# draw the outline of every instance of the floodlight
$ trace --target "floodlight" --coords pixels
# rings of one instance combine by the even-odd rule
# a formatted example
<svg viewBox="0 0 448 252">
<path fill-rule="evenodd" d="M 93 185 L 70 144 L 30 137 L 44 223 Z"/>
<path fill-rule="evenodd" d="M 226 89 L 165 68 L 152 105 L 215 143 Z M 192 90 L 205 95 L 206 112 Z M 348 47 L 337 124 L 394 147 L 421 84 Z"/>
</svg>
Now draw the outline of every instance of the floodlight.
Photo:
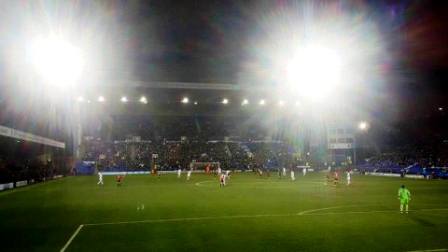
<svg viewBox="0 0 448 252">
<path fill-rule="evenodd" d="M 364 131 L 368 129 L 369 125 L 367 122 L 363 121 L 361 121 L 358 125 L 358 129 Z"/>
<path fill-rule="evenodd" d="M 316 46 L 307 46 L 298 49 L 292 59 L 290 59 L 287 65 L 287 81 L 290 88 L 292 90 L 300 95 L 313 100 L 321 100 L 329 95 L 332 91 L 340 82 L 341 60 L 336 51 L 327 48 Z"/>
<path fill-rule="evenodd" d="M 83 68 L 83 61 L 80 49 L 64 40 L 55 36 L 48 38 L 40 38 L 30 42 L 30 47 L 27 53 L 30 58 L 29 60 L 35 69 L 37 74 L 42 77 L 47 84 L 58 86 L 65 86 L 74 84 L 74 82 L 78 80 L 81 75 Z"/>
<path fill-rule="evenodd" d="M 286 103 L 282 100 L 281 99 L 278 103 L 278 106 L 283 107 L 285 104 Z"/>
<path fill-rule="evenodd" d="M 128 101 L 127 97 L 126 96 L 122 96 L 124 97 L 121 97 L 120 101 L 123 103 L 127 103 Z"/>
<path fill-rule="evenodd" d="M 243 106 L 250 104 L 248 103 L 250 102 L 246 99 L 244 99 L 241 104 Z"/>
<path fill-rule="evenodd" d="M 198 105 L 198 102 L 196 101 L 194 101 L 194 105 Z"/>
<path fill-rule="evenodd" d="M 262 106 L 266 104 L 266 101 L 263 99 L 262 98 L 259 102 L 259 106 L 260 105 Z"/>
<path fill-rule="evenodd" d="M 146 102 L 148 102 L 146 97 L 144 96 L 142 96 L 139 100 L 141 103 L 146 104 L 148 103 Z"/>
<path fill-rule="evenodd" d="M 443 107 L 439 107 L 438 109 L 439 111 L 443 111 Z"/>
<path fill-rule="evenodd" d="M 226 104 L 225 105 L 229 103 L 227 102 L 229 102 L 227 98 L 225 98 L 222 100 L 222 104 Z"/>
<path fill-rule="evenodd" d="M 105 102 L 105 97 L 103 96 L 99 96 L 97 100 L 99 101 L 97 102 Z"/>
<path fill-rule="evenodd" d="M 180 101 L 185 104 L 189 103 L 189 98 L 187 97 L 185 97 Z"/>
<path fill-rule="evenodd" d="M 77 102 L 83 102 L 84 100 L 83 96 L 78 96 L 77 98 Z"/>
</svg>

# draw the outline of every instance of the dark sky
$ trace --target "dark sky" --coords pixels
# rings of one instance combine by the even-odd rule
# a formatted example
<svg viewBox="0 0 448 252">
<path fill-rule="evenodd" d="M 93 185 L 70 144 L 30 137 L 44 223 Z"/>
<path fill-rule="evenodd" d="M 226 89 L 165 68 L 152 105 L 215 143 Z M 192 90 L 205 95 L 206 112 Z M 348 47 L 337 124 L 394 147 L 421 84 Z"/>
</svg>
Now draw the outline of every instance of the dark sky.
<svg viewBox="0 0 448 252">
<path fill-rule="evenodd" d="M 380 68 L 385 68 L 399 88 L 409 88 L 414 95 L 414 89 L 437 90 L 446 91 L 448 44 L 448 10 L 446 1 L 373 1 L 351 0 L 329 1 L 298 1 L 276 0 L 226 1 L 202 0 L 180 1 L 169 0 L 155 1 L 132 0 L 94 1 L 87 0 L 73 1 L 56 1 L 52 0 L 26 1 L 4 0 L 0 2 L 1 34 L 0 46 L 3 52 L 3 61 L 8 55 L 4 53 L 19 40 L 26 40 L 28 30 L 55 30 L 69 27 L 73 40 L 90 41 L 93 61 L 97 63 L 91 69 L 113 79 L 118 78 L 140 80 L 240 83 L 242 75 L 249 74 L 267 61 L 260 52 L 259 45 L 277 31 L 266 29 L 272 23 L 292 13 L 304 13 L 317 19 L 330 13 L 349 16 L 354 25 L 357 17 L 362 22 L 374 24 L 381 38 L 385 51 L 385 57 L 377 62 Z M 259 75 L 266 74 L 266 68 Z M 273 26 L 281 30 L 282 26 Z M 288 26 L 295 26 L 292 21 Z"/>
<path fill-rule="evenodd" d="M 319 12 L 319 8 L 331 8 L 337 2 L 339 8 L 348 13 L 363 12 L 371 22 L 375 22 L 390 53 L 394 55 L 394 62 L 391 68 L 401 70 L 403 75 L 414 74 L 424 80 L 431 80 L 439 88 L 443 88 L 448 64 L 448 28 L 448 7 L 442 1 L 326 1 L 319 4 L 319 1 L 299 1 L 244 1 L 197 1 L 140 1 L 131 7 L 128 3 L 115 8 L 135 8 L 139 10 L 130 17 L 126 16 L 136 10 L 124 14 L 133 32 L 129 39 L 132 46 L 130 52 L 136 64 L 136 73 L 147 79 L 156 74 L 161 79 L 176 79 L 188 81 L 209 81 L 236 82 L 243 62 L 251 57 L 251 44 L 254 38 L 263 38 L 264 28 L 261 20 L 271 13 L 281 13 L 295 8 L 298 13 L 304 5 L 311 3 L 313 11 Z M 414 79 L 414 76 L 402 76 L 406 79 Z"/>
</svg>

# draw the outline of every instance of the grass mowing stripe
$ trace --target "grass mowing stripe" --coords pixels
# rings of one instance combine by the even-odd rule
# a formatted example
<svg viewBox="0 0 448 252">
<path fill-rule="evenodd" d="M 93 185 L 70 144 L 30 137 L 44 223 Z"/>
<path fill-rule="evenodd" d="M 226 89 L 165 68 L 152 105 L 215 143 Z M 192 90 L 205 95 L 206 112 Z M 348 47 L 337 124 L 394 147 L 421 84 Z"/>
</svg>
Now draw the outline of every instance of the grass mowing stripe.
<svg viewBox="0 0 448 252">
<path fill-rule="evenodd" d="M 288 182 L 294 183 L 294 181 L 293 181 L 287 180 L 289 181 L 265 181 L 245 182 L 229 182 L 229 185 L 248 185 L 263 184 L 261 185 L 270 184 L 277 184 L 289 186 L 290 185 Z M 203 181 L 197 182 L 196 181 L 195 186 L 202 187 L 209 187 L 211 186 L 206 186 L 203 184 L 207 184 L 211 182 L 215 182 L 217 186 L 219 184 L 218 181 L 218 180 L 207 180 Z M 324 185 L 325 183 L 326 182 L 320 181 L 307 181 L 305 182 L 301 181 L 301 182 L 297 184 L 317 184 Z"/>
<path fill-rule="evenodd" d="M 240 215 L 218 216 L 189 217 L 182 218 L 160 219 L 154 219 L 131 221 L 110 222 L 100 223 L 94 223 L 82 224 L 85 226 L 92 226 L 115 225 L 127 224 L 150 223 L 177 222 L 196 221 L 210 220 L 231 219 L 254 218 L 276 217 L 299 216 L 327 215 L 350 214 L 360 214 L 383 213 L 399 213 L 399 210 L 383 210 L 361 211 L 338 212 L 316 213 L 314 212 L 338 208 L 342 208 L 342 206 L 336 206 L 338 207 L 333 207 L 314 209 L 303 211 L 298 213 L 276 214 L 269 214 L 247 215 Z M 437 209 L 427 209 L 409 210 L 409 212 L 439 211 L 448 211 L 448 208 L 439 208 Z"/>
<path fill-rule="evenodd" d="M 320 211 L 335 209 L 340 208 L 346 208 L 353 207 L 353 205 L 349 206 L 337 206 L 322 208 L 306 210 L 301 212 L 297 213 L 297 215 L 304 215 Z"/>
<path fill-rule="evenodd" d="M 111 222 L 109 223 L 99 223 L 83 224 L 87 226 L 104 225 L 126 224 L 141 223 L 146 223 L 165 222 L 188 221 L 206 220 L 223 219 L 230 219 L 249 218 L 272 217 L 281 217 L 299 215 L 303 215 L 309 213 L 320 211 L 333 209 L 347 207 L 353 207 L 351 206 L 335 206 L 331 207 L 321 208 L 316 209 L 312 209 L 304 211 L 298 213 L 278 214 L 269 214 L 247 215 L 241 215 L 219 216 L 189 217 L 183 218 L 161 219 L 144 220 L 138 221 Z"/>
<path fill-rule="evenodd" d="M 62 177 L 64 178 L 55 179 L 48 181 L 31 184 L 30 184 L 26 186 L 10 189 L 3 191 L 0 192 L 0 197 L 2 196 L 9 195 L 13 193 L 17 193 L 27 191 L 31 189 L 45 185 L 46 185 L 60 181 L 67 177 Z"/>
<path fill-rule="evenodd" d="M 81 230 L 84 226 L 84 225 L 80 224 L 82 225 L 79 225 L 75 232 L 73 234 L 64 246 L 60 251 L 60 252 L 64 252 L 68 247 L 71 243 Z"/>
<path fill-rule="evenodd" d="M 84 226 L 92 226 L 113 225 L 127 224 L 148 223 L 152 223 L 173 222 L 196 221 L 210 220 L 229 219 L 253 218 L 272 217 L 278 217 L 293 216 L 297 214 L 260 214 L 258 215 L 239 215 L 219 216 L 215 216 L 193 217 L 180 218 L 162 219 L 153 219 L 133 221 L 112 222 L 104 223 L 94 223 L 84 224 Z"/>
<path fill-rule="evenodd" d="M 410 252 L 437 252 L 448 251 L 448 249 L 442 248 L 443 249 L 438 249 L 422 250 L 417 250 L 407 251 Z"/>
<path fill-rule="evenodd" d="M 318 213 L 314 213 L 304 214 L 307 215 L 334 215 L 353 214 L 361 214 L 380 213 L 399 213 L 399 210 L 374 210 L 370 211 L 358 211 L 338 212 L 334 212 Z M 413 210 L 409 210 L 409 212 L 415 212 L 434 211 L 448 211 L 448 208 L 439 208 L 437 209 L 423 209 Z"/>
</svg>

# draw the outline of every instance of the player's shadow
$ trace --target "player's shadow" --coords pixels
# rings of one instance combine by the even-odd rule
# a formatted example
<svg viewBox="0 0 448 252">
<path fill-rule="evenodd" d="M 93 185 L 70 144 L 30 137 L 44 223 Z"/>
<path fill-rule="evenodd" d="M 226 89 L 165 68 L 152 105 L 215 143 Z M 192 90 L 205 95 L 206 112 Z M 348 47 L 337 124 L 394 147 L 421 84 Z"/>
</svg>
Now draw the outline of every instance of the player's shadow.
<svg viewBox="0 0 448 252">
<path fill-rule="evenodd" d="M 410 214 L 409 218 L 418 224 L 422 226 L 429 227 L 434 227 L 435 225 L 435 224 L 429 221 L 417 216 L 411 215 Z"/>
</svg>

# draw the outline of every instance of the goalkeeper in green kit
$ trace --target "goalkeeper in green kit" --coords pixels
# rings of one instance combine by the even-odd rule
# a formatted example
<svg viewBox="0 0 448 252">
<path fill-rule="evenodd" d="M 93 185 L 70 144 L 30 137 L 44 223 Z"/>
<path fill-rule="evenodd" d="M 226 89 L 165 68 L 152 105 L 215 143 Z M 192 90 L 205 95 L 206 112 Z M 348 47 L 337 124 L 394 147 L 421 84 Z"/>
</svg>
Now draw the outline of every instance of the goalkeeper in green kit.
<svg viewBox="0 0 448 252">
<path fill-rule="evenodd" d="M 403 185 L 399 188 L 398 193 L 398 198 L 400 201 L 400 213 L 403 213 L 403 206 L 405 206 L 406 213 L 408 213 L 408 208 L 409 202 L 411 199 L 411 194 L 409 190 Z"/>
</svg>

